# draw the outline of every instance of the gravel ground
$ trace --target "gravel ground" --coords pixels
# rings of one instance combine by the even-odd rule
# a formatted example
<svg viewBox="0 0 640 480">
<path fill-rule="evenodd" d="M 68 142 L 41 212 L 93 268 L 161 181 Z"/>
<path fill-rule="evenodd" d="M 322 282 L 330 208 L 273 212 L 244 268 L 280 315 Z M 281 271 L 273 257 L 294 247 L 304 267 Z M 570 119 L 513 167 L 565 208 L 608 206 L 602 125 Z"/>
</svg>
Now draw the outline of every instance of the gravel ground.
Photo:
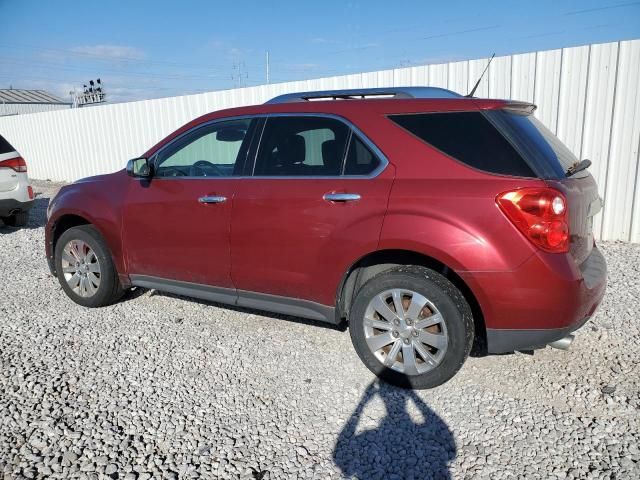
<svg viewBox="0 0 640 480">
<path fill-rule="evenodd" d="M 348 333 L 304 321 L 186 299 L 153 291 L 136 291 L 114 306 L 97 310 L 84 309 L 71 302 L 49 274 L 43 254 L 43 229 L 47 199 L 58 186 L 36 181 L 38 200 L 28 229 L 0 228 L 0 472 L 7 478 L 197 478 L 457 478 L 640 478 L 640 245 L 602 243 L 610 271 L 608 294 L 597 314 L 580 332 L 569 353 L 548 348 L 532 355 L 519 354 L 470 359 L 454 379 L 433 391 L 412 392 L 378 384 L 353 352 Z"/>
</svg>

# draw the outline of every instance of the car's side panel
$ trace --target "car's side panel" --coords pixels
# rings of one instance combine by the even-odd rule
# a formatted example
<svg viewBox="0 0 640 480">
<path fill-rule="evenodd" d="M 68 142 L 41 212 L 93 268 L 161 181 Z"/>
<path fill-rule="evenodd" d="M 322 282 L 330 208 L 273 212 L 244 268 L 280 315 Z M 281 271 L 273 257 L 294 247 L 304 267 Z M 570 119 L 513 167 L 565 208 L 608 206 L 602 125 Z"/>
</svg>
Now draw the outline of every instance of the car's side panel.
<svg viewBox="0 0 640 480">
<path fill-rule="evenodd" d="M 337 287 L 346 271 L 356 259 L 376 249 L 394 174 L 394 167 L 390 165 L 375 179 L 335 178 L 301 179 L 297 178 L 277 179 L 257 178 L 247 179 L 239 185 L 234 199 L 231 235 L 232 278 L 238 289 L 272 294 L 308 300 L 329 306 L 335 305 Z M 361 200 L 345 203 L 333 203 L 323 199 L 324 194 L 332 192 L 360 194 Z"/>
<path fill-rule="evenodd" d="M 50 205 L 50 217 L 45 232 L 46 250 L 48 258 L 52 261 L 53 255 L 53 231 L 56 227 L 58 221 L 66 215 L 75 215 L 83 218 L 97 229 L 105 240 L 112 255 L 115 267 L 122 279 L 127 271 L 121 237 L 122 208 L 125 201 L 129 178 L 124 170 L 111 174 L 83 179 L 68 187 L 63 187 Z"/>
<path fill-rule="evenodd" d="M 538 181 L 512 180 L 500 180 L 493 182 L 470 180 L 461 180 L 454 182 L 442 182 L 437 179 L 427 178 L 406 179 L 398 178 L 394 184 L 380 241 L 380 248 L 413 250 L 434 257 L 451 268 L 461 271 L 508 271 L 516 268 L 534 253 L 534 248 L 502 214 L 495 202 L 495 196 L 501 192 Z"/>
<path fill-rule="evenodd" d="M 233 194 L 238 179 L 209 177 L 183 179 L 179 178 L 154 178 L 150 181 L 131 178 L 126 205 L 123 211 L 123 242 L 125 246 L 129 274 L 144 275 L 229 288 L 233 287 L 230 276 L 229 230 Z M 226 198 L 222 203 L 200 203 L 199 198 L 208 196 Z"/>
</svg>

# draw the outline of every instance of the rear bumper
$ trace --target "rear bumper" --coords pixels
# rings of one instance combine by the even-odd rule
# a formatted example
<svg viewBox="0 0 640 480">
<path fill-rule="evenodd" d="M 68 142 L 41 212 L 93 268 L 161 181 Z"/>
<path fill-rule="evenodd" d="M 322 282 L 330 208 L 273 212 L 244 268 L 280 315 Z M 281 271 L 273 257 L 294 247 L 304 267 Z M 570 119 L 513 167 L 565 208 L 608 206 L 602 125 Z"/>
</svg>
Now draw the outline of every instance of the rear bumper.
<svg viewBox="0 0 640 480">
<path fill-rule="evenodd" d="M 0 199 L 0 217 L 6 217 L 18 212 L 27 211 L 31 209 L 33 205 L 34 201 L 30 200 L 25 202 L 21 202 L 17 200 L 13 199 Z"/>
<path fill-rule="evenodd" d="M 487 349 L 489 353 L 505 353 L 520 350 L 532 350 L 545 347 L 547 344 L 563 338 L 582 327 L 591 317 L 586 317 L 574 325 L 568 327 L 556 329 L 487 329 Z"/>
<path fill-rule="evenodd" d="M 605 293 L 607 272 L 605 258 L 595 246 L 589 256 L 581 265 L 577 265 L 570 255 L 539 253 L 534 255 L 516 270 L 511 272 L 459 272 L 478 298 L 484 316 L 487 335 L 487 349 L 489 353 L 500 353 L 539 348 L 559 339 L 580 328 L 595 312 Z"/>
</svg>

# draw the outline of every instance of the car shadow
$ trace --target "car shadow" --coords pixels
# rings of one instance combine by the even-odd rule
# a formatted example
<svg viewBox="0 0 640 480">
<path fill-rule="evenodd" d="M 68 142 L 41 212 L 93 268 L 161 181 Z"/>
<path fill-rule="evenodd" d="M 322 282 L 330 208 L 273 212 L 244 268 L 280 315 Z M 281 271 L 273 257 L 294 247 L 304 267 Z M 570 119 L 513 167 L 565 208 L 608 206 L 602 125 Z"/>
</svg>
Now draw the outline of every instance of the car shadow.
<svg viewBox="0 0 640 480">
<path fill-rule="evenodd" d="M 36 193 L 33 205 L 29 213 L 29 219 L 27 225 L 23 227 L 13 227 L 6 225 L 0 219 L 0 234 L 11 234 L 23 229 L 35 229 L 45 227 L 47 220 L 47 209 L 49 202 L 50 196 Z"/>
<path fill-rule="evenodd" d="M 447 425 L 413 390 L 394 387 L 376 380 L 368 386 L 356 408 L 339 434 L 333 453 L 333 459 L 345 477 L 363 479 L 452 479 L 449 464 L 455 459 L 457 450 L 453 434 Z M 358 430 L 358 425 L 369 417 L 364 413 L 366 405 L 375 400 L 376 396 L 382 399 L 387 414 L 375 428 Z M 414 404 L 422 419 L 415 420 L 416 415 L 410 414 L 410 403 Z"/>
</svg>

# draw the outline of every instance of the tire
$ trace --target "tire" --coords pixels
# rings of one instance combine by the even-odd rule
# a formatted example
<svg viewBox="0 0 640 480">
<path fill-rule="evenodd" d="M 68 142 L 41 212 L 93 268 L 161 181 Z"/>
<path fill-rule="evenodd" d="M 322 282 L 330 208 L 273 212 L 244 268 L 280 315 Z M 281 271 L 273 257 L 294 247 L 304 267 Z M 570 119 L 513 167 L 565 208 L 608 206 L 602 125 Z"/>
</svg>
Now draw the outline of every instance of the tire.
<svg viewBox="0 0 640 480">
<path fill-rule="evenodd" d="M 8 217 L 3 217 L 3 221 L 7 226 L 16 227 L 23 227 L 27 225 L 29 218 L 29 211 L 22 211 L 12 215 Z"/>
<path fill-rule="evenodd" d="M 104 240 L 98 231 L 92 225 L 81 225 L 67 230 L 60 236 L 55 247 L 55 266 L 59 282 L 65 292 L 75 303 L 90 308 L 106 306 L 117 302 L 123 294 L 123 290 L 109 250 Z M 78 267 L 79 259 L 72 250 L 66 250 L 71 241 L 77 246 L 81 246 L 80 260 L 84 258 L 86 262 Z M 79 279 L 80 283 L 75 288 L 71 286 Z M 69 259 L 75 260 L 76 266 L 70 264 Z M 72 281 L 64 275 L 75 277 Z M 86 286 L 83 290 L 82 280 Z M 90 288 L 86 282 L 91 282 Z M 82 274 L 86 275 L 83 281 Z M 94 283 L 98 279 L 98 284 Z M 83 257 L 84 253 L 88 254 Z"/>
<path fill-rule="evenodd" d="M 352 342 L 359 357 L 371 372 L 387 382 L 404 388 L 425 389 L 437 387 L 452 378 L 462 366 L 470 353 L 474 337 L 474 323 L 470 307 L 459 290 L 446 278 L 433 270 L 416 266 L 401 266 L 378 274 L 363 285 L 355 297 L 349 316 L 349 326 Z M 400 298 L 403 318 L 396 317 L 394 298 Z M 388 320 L 380 314 L 379 310 L 392 319 Z M 379 301 L 387 302 L 388 311 Z M 375 350 L 380 344 L 386 344 L 383 348 Z M 405 365 L 405 351 L 408 359 Z M 374 320 L 366 320 L 365 315 Z M 432 343 L 424 343 L 423 338 Z"/>
</svg>

